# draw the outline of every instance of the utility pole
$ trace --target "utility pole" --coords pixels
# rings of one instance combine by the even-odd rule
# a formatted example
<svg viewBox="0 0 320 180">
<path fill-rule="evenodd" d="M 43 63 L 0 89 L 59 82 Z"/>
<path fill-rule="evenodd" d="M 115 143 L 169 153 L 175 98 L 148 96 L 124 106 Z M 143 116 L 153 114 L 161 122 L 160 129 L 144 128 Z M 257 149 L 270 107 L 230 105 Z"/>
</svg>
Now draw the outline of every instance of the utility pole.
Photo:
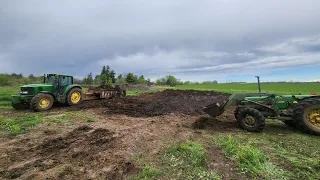
<svg viewBox="0 0 320 180">
<path fill-rule="evenodd" d="M 258 85 L 259 93 L 261 93 L 260 82 L 260 77 L 258 76 L 254 76 L 256 77 L 258 81 Z"/>
</svg>

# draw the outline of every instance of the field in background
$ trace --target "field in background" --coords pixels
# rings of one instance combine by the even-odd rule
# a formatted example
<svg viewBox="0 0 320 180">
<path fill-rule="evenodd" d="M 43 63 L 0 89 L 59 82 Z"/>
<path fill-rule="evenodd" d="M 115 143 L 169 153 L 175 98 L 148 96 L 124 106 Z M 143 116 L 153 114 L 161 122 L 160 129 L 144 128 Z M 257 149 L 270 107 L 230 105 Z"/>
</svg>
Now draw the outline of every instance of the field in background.
<svg viewBox="0 0 320 180">
<path fill-rule="evenodd" d="M 320 95 L 320 83 L 261 83 L 261 91 L 264 92 L 280 94 L 298 94 L 299 92 L 303 94 L 311 94 L 311 92 L 315 92 Z M 257 83 L 250 83 L 248 84 L 198 84 L 182 85 L 176 86 L 176 89 L 180 89 L 184 90 L 188 89 L 201 90 L 214 90 L 222 92 L 226 92 L 230 93 L 237 92 L 258 92 L 258 87 Z"/>
</svg>

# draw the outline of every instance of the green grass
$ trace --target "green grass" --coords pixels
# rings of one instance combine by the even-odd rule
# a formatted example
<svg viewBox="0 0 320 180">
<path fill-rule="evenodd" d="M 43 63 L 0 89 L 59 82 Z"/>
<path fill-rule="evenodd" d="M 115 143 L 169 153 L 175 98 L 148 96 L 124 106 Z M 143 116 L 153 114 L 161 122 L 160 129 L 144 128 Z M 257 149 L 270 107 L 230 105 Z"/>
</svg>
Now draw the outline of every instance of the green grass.
<svg viewBox="0 0 320 180">
<path fill-rule="evenodd" d="M 3 107 L 7 107 L 11 106 L 11 95 L 17 94 L 18 90 L 19 92 L 19 87 L 10 87 L 6 86 L 4 87 L 0 87 L 0 108 Z"/>
<path fill-rule="evenodd" d="M 43 114 L 37 113 L 34 114 L 26 115 L 18 117 L 12 118 L 5 118 L 5 117 L 0 115 L 0 128 L 1 130 L 6 132 L 7 133 L 11 136 L 13 136 L 25 133 L 30 129 L 34 127 L 38 124 L 42 122 L 44 117 Z"/>
<path fill-rule="evenodd" d="M 314 136 L 295 132 L 285 129 L 280 132 L 276 133 L 270 133 L 272 132 L 254 134 L 254 136 L 250 135 L 238 134 L 234 135 L 243 142 L 247 142 L 252 145 L 261 147 L 261 149 L 268 153 L 271 160 L 288 172 L 287 175 L 289 178 L 306 179 L 317 179 L 320 175 L 320 156 L 319 152 L 320 143 L 320 139 L 318 136 Z"/>
<path fill-rule="evenodd" d="M 66 113 L 56 116 L 51 117 L 49 116 L 48 118 L 50 122 L 58 123 L 62 123 L 67 121 L 73 116 L 75 116 L 75 114 L 71 112 L 66 112 Z"/>
<path fill-rule="evenodd" d="M 155 179 L 163 174 L 161 172 L 158 168 L 157 170 L 156 168 L 149 165 L 144 165 L 144 166 L 141 171 L 137 176 L 132 179 L 137 180 L 144 180 Z"/>
<path fill-rule="evenodd" d="M 213 137 L 215 143 L 221 147 L 226 157 L 229 157 L 235 161 L 239 169 L 254 176 L 261 176 L 266 179 L 318 179 L 320 176 L 320 155 L 319 151 L 320 143 L 320 136 L 314 136 L 298 132 L 288 128 L 280 122 L 272 120 L 267 120 L 267 129 L 259 133 L 247 133 L 244 131 L 231 131 L 227 133 L 220 133 Z M 241 157 L 245 157 L 243 162 Z M 265 161 L 265 157 L 267 158 L 267 162 Z M 250 159 L 249 163 L 246 162 Z"/>
<path fill-rule="evenodd" d="M 151 166 L 149 165 L 145 166 L 141 172 L 137 175 L 136 179 L 152 179 L 156 178 L 163 179 L 199 179 L 216 180 L 221 178 L 218 174 L 213 171 L 207 170 L 207 152 L 202 143 L 192 141 L 188 141 L 188 142 L 176 144 L 168 147 L 161 155 L 161 156 L 157 162 L 152 162 L 156 165 Z"/>
<path fill-rule="evenodd" d="M 230 158 L 234 160 L 236 164 L 240 171 L 249 175 L 255 178 L 259 176 L 268 179 L 282 179 L 286 177 L 286 176 L 283 170 L 269 162 L 269 159 L 265 153 L 261 151 L 258 147 L 254 146 L 255 145 L 246 144 L 231 136 L 222 135 L 217 137 L 213 139 L 216 144 L 221 147 L 225 156 Z"/>
<path fill-rule="evenodd" d="M 31 128 L 35 127 L 39 124 L 42 123 L 54 123 L 54 125 L 61 123 L 64 123 L 68 121 L 72 118 L 75 120 L 85 121 L 90 122 L 94 122 L 94 119 L 90 116 L 85 113 L 79 112 L 76 113 L 72 112 L 66 112 L 63 114 L 56 115 L 52 115 L 45 113 L 40 113 L 42 112 L 35 113 L 35 112 L 24 114 L 26 113 L 20 113 L 14 115 L 16 116 L 12 117 L 5 117 L 5 116 L 1 111 L 0 113 L 0 131 L 1 131 L 8 135 L 13 137 L 14 136 L 21 134 L 27 133 Z M 68 126 L 68 124 L 64 124 L 64 126 Z"/>
<path fill-rule="evenodd" d="M 300 92 L 303 94 L 311 94 L 312 91 L 317 92 L 317 94 L 320 94 L 320 83 L 261 83 L 261 88 L 262 92 L 266 92 L 279 94 L 283 95 L 284 94 L 297 94 Z M 250 83 L 246 84 L 200 84 L 180 85 L 175 87 L 175 89 L 179 89 L 183 90 L 187 89 L 202 90 L 213 90 L 217 91 L 230 93 L 239 92 L 258 92 L 258 88 L 257 83 Z"/>
</svg>

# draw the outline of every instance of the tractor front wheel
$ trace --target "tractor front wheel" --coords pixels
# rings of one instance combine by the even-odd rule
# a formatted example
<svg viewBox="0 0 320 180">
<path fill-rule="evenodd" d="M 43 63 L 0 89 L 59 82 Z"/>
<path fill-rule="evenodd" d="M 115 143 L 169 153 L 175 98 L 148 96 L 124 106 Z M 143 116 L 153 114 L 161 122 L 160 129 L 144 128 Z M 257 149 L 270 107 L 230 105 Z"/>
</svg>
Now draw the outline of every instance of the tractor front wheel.
<svg viewBox="0 0 320 180">
<path fill-rule="evenodd" d="M 293 114 L 293 120 L 297 128 L 303 132 L 307 133 L 312 134 L 320 135 L 320 99 L 316 99 L 312 98 L 313 99 L 307 99 L 300 102 L 299 103 L 294 109 Z"/>
<path fill-rule="evenodd" d="M 265 119 L 262 113 L 259 111 L 253 108 L 242 108 L 240 109 L 239 109 L 238 113 L 236 116 L 237 121 L 241 128 L 242 128 L 250 132 L 257 132 L 262 131 L 265 125 Z"/>
<path fill-rule="evenodd" d="M 67 95 L 67 101 L 68 105 L 71 105 L 69 106 L 73 105 L 80 104 L 83 98 L 83 94 L 81 89 L 79 88 L 74 88 L 70 90 Z"/>
<path fill-rule="evenodd" d="M 16 104 L 12 104 L 12 107 L 15 109 L 19 110 L 24 109 L 28 109 L 30 106 L 27 104 L 23 104 L 20 103 Z"/>
<path fill-rule="evenodd" d="M 31 108 L 36 111 L 44 111 L 48 110 L 52 107 L 54 100 L 53 96 L 52 95 L 43 93 L 40 93 L 38 94 L 32 98 L 31 103 Z"/>
</svg>

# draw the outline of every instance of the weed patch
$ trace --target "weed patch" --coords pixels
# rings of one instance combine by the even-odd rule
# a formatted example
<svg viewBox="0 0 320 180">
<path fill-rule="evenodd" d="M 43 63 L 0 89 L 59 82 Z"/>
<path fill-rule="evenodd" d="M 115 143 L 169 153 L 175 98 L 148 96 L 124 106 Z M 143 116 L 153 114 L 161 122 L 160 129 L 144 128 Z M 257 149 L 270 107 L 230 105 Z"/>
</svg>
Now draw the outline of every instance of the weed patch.
<svg viewBox="0 0 320 180">
<path fill-rule="evenodd" d="M 284 171 L 279 168 L 271 163 L 266 155 L 258 148 L 252 145 L 248 144 L 244 144 L 238 140 L 229 135 L 225 136 L 221 135 L 223 136 L 214 137 L 213 141 L 217 145 L 221 147 L 225 156 L 230 158 L 234 160 L 236 164 L 240 171 L 245 173 L 253 177 L 261 176 L 267 179 L 281 179 L 285 177 Z"/>
<path fill-rule="evenodd" d="M 43 115 L 41 114 L 31 114 L 33 115 L 29 115 L 13 118 L 5 118 L 4 116 L 0 116 L 0 129 L 5 130 L 9 135 L 14 136 L 20 134 L 22 134 L 26 132 L 31 128 L 35 126 L 43 121 Z"/>
<path fill-rule="evenodd" d="M 187 141 L 189 142 L 176 144 L 171 146 L 167 147 L 165 151 L 161 153 L 159 159 L 155 161 L 153 166 L 145 165 L 141 172 L 134 179 L 152 179 L 156 178 L 161 179 L 196 179 L 217 180 L 222 178 L 216 173 L 207 169 L 207 154 L 206 150 L 200 142 Z M 141 156 L 135 157 L 141 162 Z"/>
<path fill-rule="evenodd" d="M 163 167 L 166 167 L 165 171 L 173 178 L 176 177 L 188 179 L 222 179 L 219 175 L 212 171 L 208 171 L 206 168 L 207 164 L 206 159 L 207 154 L 205 149 L 201 143 L 195 142 L 186 142 L 168 147 L 163 156 L 162 161 Z"/>
<path fill-rule="evenodd" d="M 60 123 L 68 121 L 74 114 L 70 112 L 65 112 L 67 113 L 57 116 L 51 117 L 49 118 L 51 122 L 58 123 Z"/>
<path fill-rule="evenodd" d="M 132 179 L 137 180 L 144 180 L 155 179 L 160 176 L 162 175 L 160 174 L 162 174 L 160 170 L 156 168 L 149 165 L 145 165 L 140 173 L 134 178 Z"/>
</svg>

